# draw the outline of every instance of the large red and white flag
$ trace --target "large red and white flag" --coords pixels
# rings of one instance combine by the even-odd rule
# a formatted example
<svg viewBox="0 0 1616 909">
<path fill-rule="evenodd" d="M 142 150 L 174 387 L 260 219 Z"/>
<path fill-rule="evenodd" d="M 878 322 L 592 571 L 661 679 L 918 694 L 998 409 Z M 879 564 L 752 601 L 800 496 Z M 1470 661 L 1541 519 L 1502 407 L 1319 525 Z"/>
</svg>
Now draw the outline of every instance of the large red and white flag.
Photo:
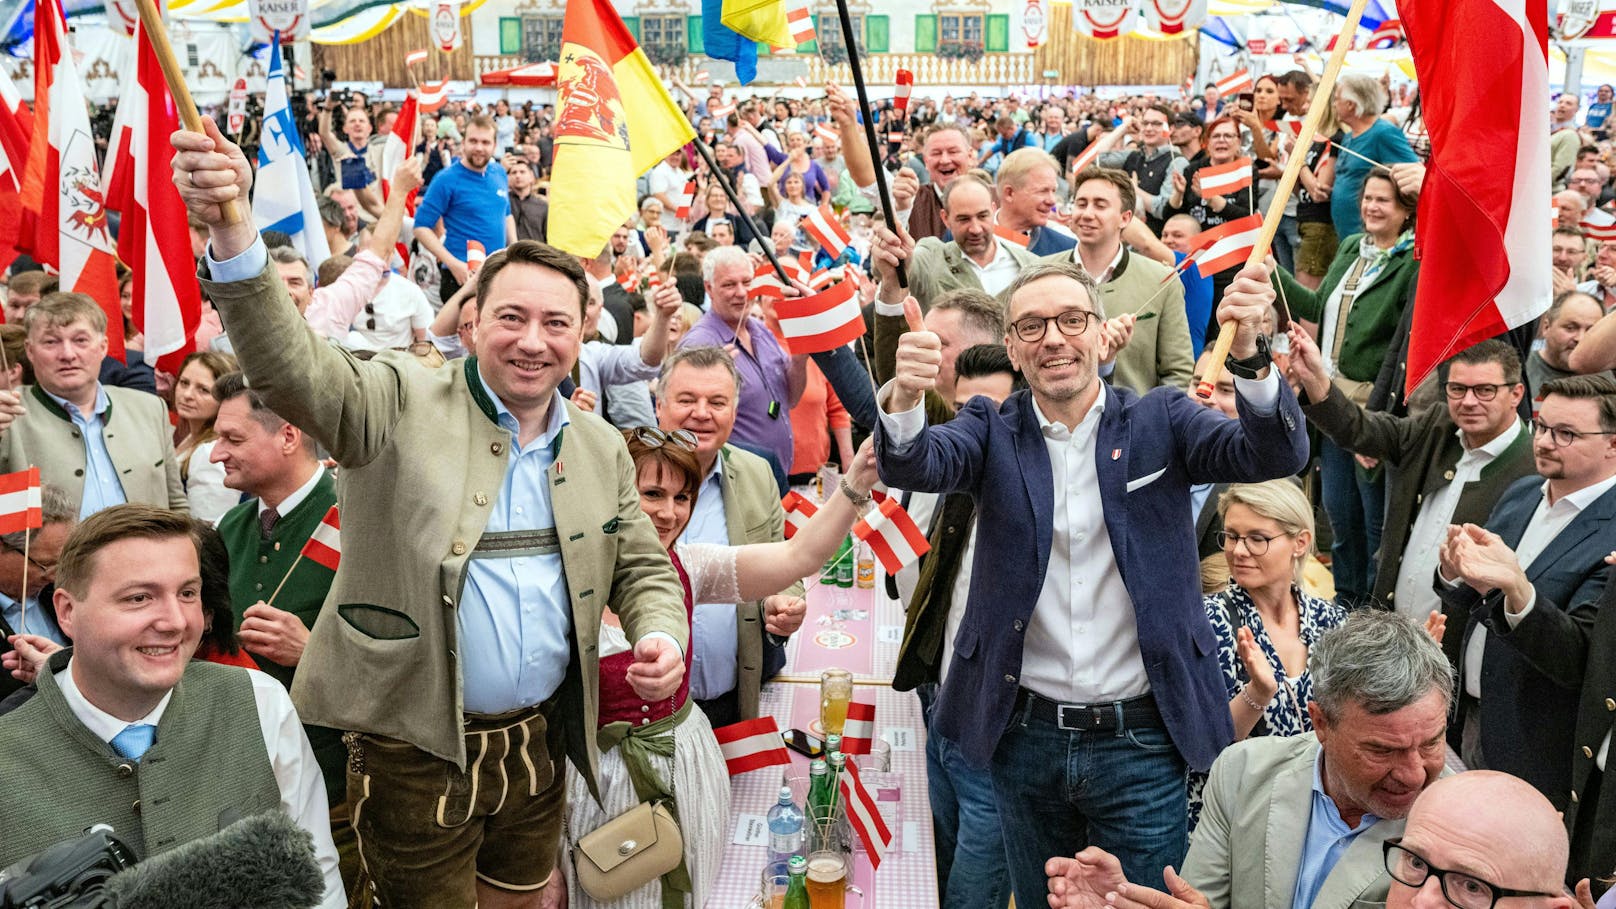
<svg viewBox="0 0 1616 909">
<path fill-rule="evenodd" d="M 1250 92 L 1254 90 L 1254 82 L 1249 69 L 1240 69 L 1214 82 L 1221 98 L 1244 92 Z"/>
<path fill-rule="evenodd" d="M 697 187 L 695 178 L 688 180 L 678 197 L 675 215 L 679 220 L 689 222 Z"/>
<path fill-rule="evenodd" d="M 788 339 L 793 354 L 808 354 L 832 350 L 858 339 L 864 332 L 864 323 L 858 302 L 855 283 L 843 281 L 814 296 L 782 299 L 774 305 L 782 334 Z"/>
<path fill-rule="evenodd" d="M 1252 187 L 1252 162 L 1250 158 L 1242 157 L 1226 164 L 1204 166 L 1197 173 L 1200 183 L 1200 193 L 1202 197 L 1223 196 Z"/>
<path fill-rule="evenodd" d="M 849 702 L 840 749 L 844 754 L 863 755 L 870 753 L 875 730 L 875 704 L 855 700 Z"/>
<path fill-rule="evenodd" d="M 333 505 L 328 510 L 321 522 L 315 529 L 301 551 L 301 556 L 317 563 L 333 571 L 338 569 L 341 551 L 339 514 L 337 505 Z"/>
<path fill-rule="evenodd" d="M 23 471 L 0 475 L 0 534 L 10 534 L 43 527 L 41 482 L 38 467 L 31 467 Z"/>
<path fill-rule="evenodd" d="M 1585 214 L 1580 224 L 1585 236 L 1597 242 L 1616 240 L 1616 214 L 1599 208 L 1591 208 Z"/>
<path fill-rule="evenodd" d="M 766 768 L 790 763 L 790 758 L 773 715 L 764 716 L 712 730 L 731 776 Z"/>
<path fill-rule="evenodd" d="M 25 217 L 21 195 L 24 170 L 28 156 L 33 117 L 32 112 L 8 74 L 0 70 L 0 270 L 6 268 L 18 254 L 32 248 L 32 217 Z"/>
<path fill-rule="evenodd" d="M 786 539 L 791 539 L 797 531 L 807 524 L 810 519 L 817 513 L 818 506 L 808 498 L 795 491 L 791 491 L 781 500 L 785 518 L 784 535 Z"/>
<path fill-rule="evenodd" d="M 1413 55 L 1432 152 L 1420 196 L 1414 252 L 1422 271 L 1415 299 L 1407 365 L 1407 388 L 1413 389 L 1443 360 L 1477 342 L 1530 322 L 1546 309 L 1551 298 L 1549 204 L 1544 188 L 1550 184 L 1548 97 L 1547 4 L 1492 0 L 1453 0 L 1442 3 L 1403 3 L 1401 21 Z"/>
<path fill-rule="evenodd" d="M 413 153 L 416 143 L 416 134 L 419 112 L 417 92 L 409 92 L 401 107 L 391 132 L 387 135 L 384 146 L 379 177 L 382 182 L 384 198 L 390 194 L 390 185 L 394 173 Z"/>
<path fill-rule="evenodd" d="M 822 204 L 802 219 L 801 225 L 804 230 L 814 241 L 820 245 L 833 260 L 840 258 L 851 242 L 851 237 L 827 204 Z"/>
<path fill-rule="evenodd" d="M 878 868 L 885 853 L 892 843 L 894 837 L 881 815 L 876 800 L 865 787 L 855 766 L 849 761 L 844 767 L 839 784 L 851 826 L 864 845 L 873 868 Z"/>
<path fill-rule="evenodd" d="M 857 538 L 869 544 L 889 575 L 896 575 L 903 568 L 929 551 L 929 542 L 911 517 L 902 507 L 896 498 L 889 497 L 854 525 L 853 532 Z"/>
<path fill-rule="evenodd" d="M 84 293 L 93 298 L 108 315 L 108 355 L 125 360 L 123 318 L 117 288 L 113 250 L 107 230 L 107 215 L 88 109 L 74 61 L 59 0 L 37 0 L 35 11 L 35 93 L 34 126 L 22 193 L 23 206 L 36 214 L 33 258 L 59 272 L 61 290 Z"/>
<path fill-rule="evenodd" d="M 187 211 L 172 180 L 170 135 L 179 128 L 179 117 L 145 27 L 137 22 L 135 36 L 136 73 L 126 84 L 111 133 L 104 190 L 106 208 L 120 212 L 117 255 L 132 272 L 132 319 L 145 338 L 144 357 L 161 371 L 176 375 L 185 357 L 195 350 L 195 334 L 201 319 L 201 299 L 187 223 Z"/>
<path fill-rule="evenodd" d="M 1180 268 L 1187 268 L 1189 263 L 1194 262 L 1202 276 L 1209 276 L 1245 262 L 1260 236 L 1262 229 L 1262 219 L 1260 214 L 1252 214 L 1204 232 L 1195 238 L 1190 256 L 1180 264 Z"/>
</svg>

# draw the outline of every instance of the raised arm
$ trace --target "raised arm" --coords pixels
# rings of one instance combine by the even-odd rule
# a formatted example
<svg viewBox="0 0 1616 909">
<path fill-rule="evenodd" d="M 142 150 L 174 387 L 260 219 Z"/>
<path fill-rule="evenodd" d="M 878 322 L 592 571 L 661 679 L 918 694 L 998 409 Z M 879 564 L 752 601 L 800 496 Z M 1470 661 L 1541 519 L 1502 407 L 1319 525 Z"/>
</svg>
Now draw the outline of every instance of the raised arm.
<svg viewBox="0 0 1616 909">
<path fill-rule="evenodd" d="M 391 193 L 365 247 L 338 279 L 329 286 L 315 289 L 303 316 L 316 333 L 329 338 L 342 338 L 367 303 L 372 300 L 386 281 L 388 270 L 387 265 L 394 253 L 394 245 L 401 232 L 408 193 L 420 186 L 424 161 L 417 155 L 400 165 L 394 176 Z"/>
<path fill-rule="evenodd" d="M 736 574 L 739 601 L 753 600 L 769 596 L 814 573 L 832 557 L 869 502 L 869 492 L 877 481 L 872 441 L 866 440 L 855 456 L 845 481 L 850 490 L 836 489 L 811 519 L 788 540 L 740 546 L 736 550 Z"/>
</svg>

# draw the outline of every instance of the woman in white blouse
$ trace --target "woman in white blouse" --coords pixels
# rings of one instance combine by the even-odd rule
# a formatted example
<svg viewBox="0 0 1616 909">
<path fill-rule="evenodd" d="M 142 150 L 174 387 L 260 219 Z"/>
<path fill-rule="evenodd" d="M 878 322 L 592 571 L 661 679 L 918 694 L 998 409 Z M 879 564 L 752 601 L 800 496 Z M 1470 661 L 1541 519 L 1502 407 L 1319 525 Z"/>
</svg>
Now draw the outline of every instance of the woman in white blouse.
<svg viewBox="0 0 1616 909">
<path fill-rule="evenodd" d="M 211 456 L 217 437 L 214 431 L 214 421 L 220 405 L 211 394 L 214 384 L 219 377 L 238 369 L 235 357 L 216 351 L 199 351 L 188 355 L 182 363 L 174 390 L 174 402 L 178 420 L 175 448 L 187 494 L 189 512 L 194 517 L 214 525 L 230 509 L 241 501 L 241 492 L 224 487 L 225 474 L 222 465 L 211 463 Z"/>
</svg>

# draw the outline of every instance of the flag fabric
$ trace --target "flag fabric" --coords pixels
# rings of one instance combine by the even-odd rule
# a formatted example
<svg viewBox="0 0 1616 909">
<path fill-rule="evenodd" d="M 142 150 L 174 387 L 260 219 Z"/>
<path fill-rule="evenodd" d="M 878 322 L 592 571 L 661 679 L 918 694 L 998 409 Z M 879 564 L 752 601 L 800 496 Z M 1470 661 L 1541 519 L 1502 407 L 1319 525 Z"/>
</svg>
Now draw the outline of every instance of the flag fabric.
<svg viewBox="0 0 1616 909">
<path fill-rule="evenodd" d="M 1205 21 L 1208 13 L 1208 0 L 1153 0 L 1153 2 L 1142 4 L 1142 10 L 1148 27 L 1165 35 L 1179 35 L 1201 27 Z"/>
<path fill-rule="evenodd" d="M 748 289 L 748 296 L 755 299 L 770 299 L 778 301 L 784 298 L 784 286 L 773 266 L 765 261 L 757 265 L 754 274 L 754 278 Z"/>
<path fill-rule="evenodd" d="M 424 82 L 419 84 L 419 110 L 423 113 L 434 113 L 442 109 L 447 103 L 449 96 L 449 79 L 444 79 L 433 82 Z"/>
<path fill-rule="evenodd" d="M 405 62 L 407 67 L 412 67 L 426 61 L 429 57 L 429 50 L 425 49 L 419 49 L 408 52 L 405 57 Z"/>
<path fill-rule="evenodd" d="M 410 92 L 401 106 L 392 130 L 386 137 L 381 162 L 381 172 L 378 176 L 382 183 L 384 200 L 390 195 L 390 185 L 394 173 L 413 153 L 416 144 L 415 134 L 419 117 L 417 92 Z"/>
<path fill-rule="evenodd" d="M 675 214 L 679 220 L 688 222 L 690 218 L 697 187 L 696 181 L 692 178 L 688 180 L 678 198 L 678 203 Z"/>
<path fill-rule="evenodd" d="M 1256 244 L 1262 230 L 1262 217 L 1257 213 L 1218 226 L 1195 237 L 1190 254 L 1179 267 L 1185 269 L 1192 260 L 1202 276 L 1209 277 L 1228 268 L 1243 264 Z"/>
<path fill-rule="evenodd" d="M 994 232 L 997 237 L 1011 243 L 1024 248 L 1028 247 L 1030 243 L 1030 238 L 1024 233 L 1012 229 L 999 224 L 995 224 Z"/>
<path fill-rule="evenodd" d="M 810 290 L 816 292 L 829 288 L 843 279 L 843 270 L 840 266 L 833 268 L 823 268 L 813 273 L 809 278 L 808 285 Z"/>
<path fill-rule="evenodd" d="M 727 117 L 736 110 L 737 105 L 732 102 L 711 106 L 709 110 L 710 117 L 722 120 Z"/>
<path fill-rule="evenodd" d="M 1225 196 L 1238 191 L 1250 188 L 1252 184 L 1253 164 L 1251 158 L 1243 157 L 1226 164 L 1203 166 L 1197 173 L 1200 183 L 1200 193 L 1203 198 L 1213 196 Z"/>
<path fill-rule="evenodd" d="M 808 234 L 833 260 L 839 259 L 851 243 L 850 235 L 831 210 L 828 204 L 822 204 L 810 213 L 802 220 L 801 225 Z"/>
<path fill-rule="evenodd" d="M 25 215 L 21 192 L 32 132 L 33 113 L 7 73 L 0 71 L 0 271 L 8 267 L 18 254 L 32 247 L 32 217 Z"/>
<path fill-rule="evenodd" d="M 807 85 L 807 81 L 805 77 L 800 75 L 794 77 L 793 82 L 800 88 L 806 89 Z"/>
<path fill-rule="evenodd" d="M 468 276 L 475 273 L 488 257 L 484 244 L 477 240 L 467 239 L 466 261 Z"/>
<path fill-rule="evenodd" d="M 125 358 L 123 321 L 96 148 L 83 90 L 69 42 L 60 0 L 38 0 L 35 6 L 35 93 L 34 124 L 21 194 L 22 206 L 36 215 L 32 254 L 36 260 L 57 270 L 61 290 L 88 294 L 107 314 L 108 355 L 122 362 Z"/>
<path fill-rule="evenodd" d="M 907 116 L 907 107 L 912 93 L 914 77 L 912 71 L 905 69 L 897 69 L 895 76 L 895 84 L 893 104 L 899 118 L 901 119 Z"/>
<path fill-rule="evenodd" d="M 1413 55 L 1432 150 L 1420 196 L 1414 253 L 1422 272 L 1414 304 L 1407 365 L 1406 388 L 1413 389 L 1443 360 L 1466 347 L 1536 319 L 1549 305 L 1552 292 L 1550 272 L 1541 264 L 1550 261 L 1549 202 L 1543 189 L 1550 184 L 1548 109 L 1542 100 L 1549 97 L 1546 4 L 1508 4 L 1495 0 L 1454 0 L 1440 4 L 1403 3 L 1401 21 Z"/>
<path fill-rule="evenodd" d="M 251 203 L 254 223 L 259 230 L 277 230 L 287 234 L 313 268 L 330 256 L 299 130 L 288 100 L 287 85 L 279 40 L 271 42 L 271 55 L 259 152 L 259 169 L 255 176 Z"/>
<path fill-rule="evenodd" d="M 1118 4 L 1107 0 L 1078 0 L 1072 4 L 1072 24 L 1075 31 L 1087 37 L 1101 40 L 1114 39 L 1135 30 L 1139 18 L 1138 5 L 1133 3 Z"/>
<path fill-rule="evenodd" d="M 824 141 L 839 141 L 840 137 L 839 131 L 835 128 L 823 123 L 814 125 L 814 135 Z"/>
<path fill-rule="evenodd" d="M 554 162 L 549 197 L 550 213 L 548 243 L 573 255 L 593 257 L 601 252 L 616 229 L 636 214 L 635 180 L 663 159 L 694 139 L 694 132 L 609 0 L 573 0 L 566 7 L 558 82 L 560 87 L 554 131 Z"/>
<path fill-rule="evenodd" d="M 1106 145 L 1106 139 L 1113 135 L 1120 135 L 1126 131 L 1127 126 L 1119 126 L 1110 133 L 1088 144 L 1085 148 L 1071 164 L 1071 170 L 1073 174 L 1079 173 L 1095 163 L 1101 151 L 1102 146 Z"/>
<path fill-rule="evenodd" d="M 1394 48 L 1403 40 L 1403 33 L 1400 20 L 1393 19 L 1381 23 L 1371 34 L 1366 44 L 1366 49 L 1381 50 Z"/>
<path fill-rule="evenodd" d="M 791 31 L 791 36 L 795 43 L 799 45 L 816 40 L 817 36 L 813 17 L 807 7 L 797 7 L 787 12 L 787 18 Z"/>
<path fill-rule="evenodd" d="M 789 765 L 790 759 L 774 716 L 764 715 L 757 718 L 726 726 L 713 730 L 731 776 L 779 765 Z"/>
<path fill-rule="evenodd" d="M 794 49 L 793 28 L 789 23 L 784 0 L 721 0 L 722 24 L 743 37 L 779 48 Z"/>
<path fill-rule="evenodd" d="M 808 498 L 795 491 L 791 491 L 781 500 L 785 518 L 784 533 L 786 539 L 791 539 L 797 530 L 806 525 L 809 520 L 817 513 L 818 506 Z"/>
<path fill-rule="evenodd" d="M 757 42 L 738 33 L 724 23 L 725 5 L 723 0 L 701 0 L 703 53 L 709 58 L 727 60 L 733 63 L 738 81 L 745 86 L 756 79 L 758 48 Z"/>
<path fill-rule="evenodd" d="M 857 538 L 869 544 L 889 575 L 895 575 L 903 568 L 929 551 L 929 544 L 924 534 L 896 498 L 889 497 L 854 525 L 853 532 Z"/>
<path fill-rule="evenodd" d="M 43 527 L 41 482 L 38 467 L 31 467 L 23 471 L 0 475 L 0 534 L 10 534 Z"/>
<path fill-rule="evenodd" d="M 338 569 L 341 551 L 339 514 L 337 505 L 333 505 L 328 510 L 320 523 L 311 534 L 301 551 L 301 556 L 317 563 L 333 571 Z"/>
<path fill-rule="evenodd" d="M 854 700 L 849 702 L 845 719 L 841 749 L 844 754 L 863 755 L 871 753 L 871 749 L 875 726 L 875 704 Z"/>
<path fill-rule="evenodd" d="M 709 72 L 705 70 L 702 70 L 695 73 L 693 81 L 697 84 L 709 81 Z"/>
<path fill-rule="evenodd" d="M 135 23 L 136 78 L 127 80 L 110 136 L 103 196 L 109 209 L 121 212 L 117 245 L 118 258 L 132 271 L 132 320 L 145 338 L 144 359 L 163 372 L 178 374 L 184 358 L 195 350 L 195 334 L 201 319 L 201 299 L 187 223 L 187 211 L 172 180 L 170 135 L 179 128 L 179 118 L 151 41 L 142 24 Z"/>
<path fill-rule="evenodd" d="M 1603 209 L 1597 208 L 1591 208 L 1586 213 L 1580 223 L 1580 227 L 1588 238 L 1598 242 L 1616 240 L 1616 215 Z M 1551 216 L 1557 225 L 1558 220 L 1551 208 Z"/>
<path fill-rule="evenodd" d="M 856 294 L 856 285 L 850 281 L 842 281 L 822 292 L 808 297 L 786 298 L 776 302 L 775 309 L 781 332 L 788 339 L 792 354 L 808 354 L 833 350 L 858 339 L 864 332 L 864 323 Z"/>
<path fill-rule="evenodd" d="M 839 784 L 846 808 L 847 816 L 854 831 L 859 837 L 869 858 L 872 868 L 878 868 L 885 852 L 893 842 L 893 835 L 880 813 L 876 799 L 866 789 L 854 764 L 850 761 L 844 765 Z"/>
<path fill-rule="evenodd" d="M 1244 92 L 1250 92 L 1254 90 L 1254 82 L 1249 69 L 1242 69 L 1231 73 L 1220 80 L 1216 80 L 1215 85 L 1221 98 Z"/>
</svg>

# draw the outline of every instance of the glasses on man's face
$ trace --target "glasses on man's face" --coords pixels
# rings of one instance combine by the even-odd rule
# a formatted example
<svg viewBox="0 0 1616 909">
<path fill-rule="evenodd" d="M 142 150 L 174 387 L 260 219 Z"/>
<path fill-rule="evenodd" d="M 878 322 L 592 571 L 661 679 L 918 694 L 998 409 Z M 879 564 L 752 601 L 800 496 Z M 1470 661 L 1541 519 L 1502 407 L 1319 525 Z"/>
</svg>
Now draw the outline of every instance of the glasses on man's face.
<svg viewBox="0 0 1616 909">
<path fill-rule="evenodd" d="M 1437 868 L 1416 853 L 1402 846 L 1400 837 L 1383 842 L 1385 868 L 1390 876 L 1399 883 L 1412 888 L 1420 888 L 1433 876 L 1437 878 L 1443 895 L 1449 904 L 1460 909 L 1493 909 L 1499 899 L 1510 897 L 1553 897 L 1561 894 L 1515 890 L 1499 887 L 1480 878 L 1461 872 Z"/>
<path fill-rule="evenodd" d="M 1226 531 L 1217 531 L 1216 540 L 1219 547 L 1227 551 L 1231 551 L 1239 544 L 1243 542 L 1248 552 L 1254 556 L 1262 556 L 1268 551 L 1271 541 L 1279 537 L 1255 533 L 1243 535 L 1233 534 Z"/>
<path fill-rule="evenodd" d="M 1062 335 L 1069 337 L 1076 337 L 1082 335 L 1097 316 L 1091 312 L 1079 308 L 1062 312 L 1052 317 L 1028 317 L 1016 320 L 1011 327 L 1014 334 L 1021 342 L 1032 343 L 1040 341 L 1045 335 L 1050 322 L 1054 322 Z"/>
<path fill-rule="evenodd" d="M 38 571 L 41 577 L 48 578 L 54 577 L 57 566 L 55 562 L 48 564 L 42 563 L 30 555 L 25 555 L 22 550 L 7 546 L 7 549 L 20 555 L 23 555 L 32 567 Z"/>
<path fill-rule="evenodd" d="M 1549 435 L 1555 447 L 1566 447 L 1574 444 L 1587 436 L 1600 436 L 1616 434 L 1611 432 L 1595 431 L 1582 431 L 1563 426 L 1548 426 L 1540 423 L 1534 425 L 1533 430 L 1534 436 Z"/>
<path fill-rule="evenodd" d="M 658 448 L 667 445 L 687 451 L 696 451 L 697 441 L 695 434 L 683 429 L 666 432 L 657 427 L 649 426 L 640 426 L 631 431 L 633 438 L 650 448 Z"/>
<path fill-rule="evenodd" d="M 1467 393 L 1473 393 L 1478 401 L 1486 402 L 1493 400 L 1501 389 L 1512 387 L 1512 384 L 1485 383 L 1470 385 L 1454 382 L 1448 382 L 1445 386 L 1445 392 L 1449 400 L 1458 401 L 1463 399 Z"/>
</svg>

